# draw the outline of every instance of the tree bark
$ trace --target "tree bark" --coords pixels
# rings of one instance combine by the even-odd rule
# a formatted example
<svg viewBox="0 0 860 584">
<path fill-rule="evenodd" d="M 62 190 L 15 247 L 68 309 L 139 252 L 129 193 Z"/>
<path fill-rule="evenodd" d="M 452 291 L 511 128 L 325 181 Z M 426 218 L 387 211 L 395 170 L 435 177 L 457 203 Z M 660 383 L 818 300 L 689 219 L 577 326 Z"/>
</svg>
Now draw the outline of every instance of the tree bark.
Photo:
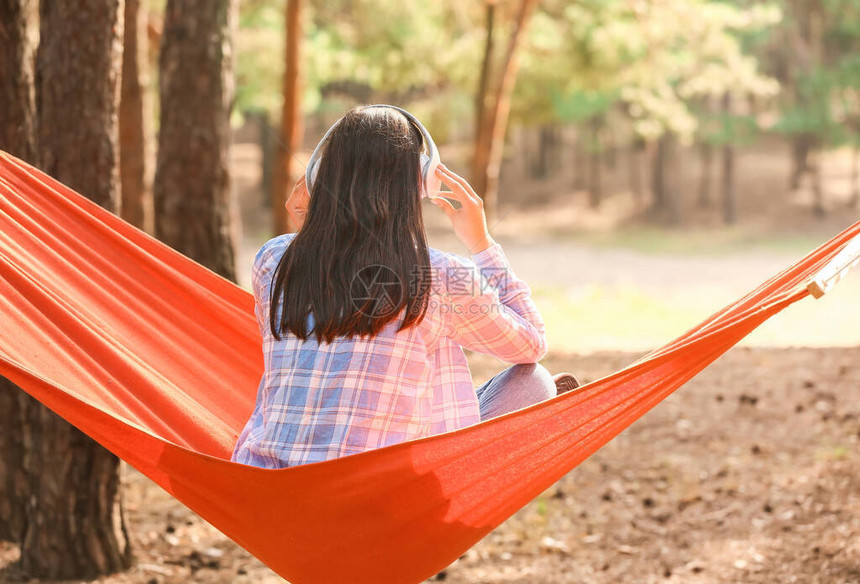
<svg viewBox="0 0 860 584">
<path fill-rule="evenodd" d="M 577 191 L 583 190 L 587 188 L 587 170 L 588 172 L 586 145 L 587 133 L 584 127 L 580 125 L 577 128 L 576 138 L 573 148 L 573 165 L 574 175 L 572 185 L 573 189 Z"/>
<path fill-rule="evenodd" d="M 491 99 L 491 105 L 487 106 L 486 120 L 481 127 L 481 134 L 477 136 L 474 160 L 473 177 L 475 191 L 484 199 L 484 207 L 488 215 L 492 217 L 496 212 L 498 193 L 498 183 L 510 108 L 510 101 L 519 67 L 518 50 L 525 29 L 538 0 L 521 0 L 514 23 L 514 28 L 509 38 L 504 58 L 500 68 L 501 76 L 498 80 Z"/>
<path fill-rule="evenodd" d="M 643 140 L 637 137 L 630 146 L 628 160 L 629 167 L 628 168 L 630 187 L 632 193 L 637 207 L 641 209 L 644 205 L 644 188 L 643 184 L 644 182 L 642 174 L 642 160 L 645 149 L 645 144 Z"/>
<path fill-rule="evenodd" d="M 262 152 L 261 161 L 260 184 L 259 188 L 262 195 L 261 204 L 266 208 L 272 208 L 272 190 L 276 149 L 279 147 L 277 134 L 272 127 L 269 121 L 269 114 L 262 110 L 257 112 L 253 112 L 247 115 L 257 124 L 258 130 L 258 144 Z"/>
<path fill-rule="evenodd" d="M 34 93 L 33 48 L 29 33 L 35 14 L 28 0 L 0 0 L 0 149 L 31 163 L 35 162 L 36 152 L 35 128 L 36 120 Z M 0 377 L 0 540 L 20 541 L 25 525 L 24 509 L 27 500 L 26 475 L 24 470 L 23 415 L 28 402 L 33 400 L 8 380 Z"/>
<path fill-rule="evenodd" d="M 543 125 L 536 129 L 537 137 L 537 143 L 536 154 L 533 161 L 531 174 L 533 178 L 544 179 L 548 177 L 550 169 L 555 139 L 552 126 L 548 125 Z"/>
<path fill-rule="evenodd" d="M 122 44 L 123 10 L 122 0 L 88 0 L 75 3 L 41 0 L 41 42 L 37 54 L 36 83 L 39 156 L 42 169 L 109 210 L 118 212 L 120 202 L 118 128 L 117 117 Z M 128 568 L 132 559 L 123 517 L 119 488 L 118 459 L 47 409 L 40 406 L 27 408 L 25 439 L 28 449 L 29 504 L 27 508 L 27 523 L 21 546 L 21 569 L 30 576 L 52 579 L 92 578 Z"/>
<path fill-rule="evenodd" d="M 663 179 L 665 199 L 669 225 L 680 226 L 684 223 L 683 200 L 683 190 L 680 185 L 681 152 L 679 152 L 677 137 L 669 133 L 667 138 L 664 162 L 665 166 Z"/>
<path fill-rule="evenodd" d="M 613 173 L 616 171 L 617 167 L 618 150 L 615 135 L 612 128 L 603 123 L 604 131 L 604 135 L 601 139 L 603 157 L 607 168 Z"/>
<path fill-rule="evenodd" d="M 653 168 L 652 173 L 652 191 L 653 195 L 652 210 L 655 212 L 661 212 L 665 207 L 666 195 L 665 164 L 668 136 L 664 134 L 658 140 L 654 151 L 652 164 Z"/>
<path fill-rule="evenodd" d="M 601 206 L 602 200 L 602 156 L 600 138 L 600 132 L 602 125 L 602 120 L 598 117 L 591 121 L 590 126 L 591 127 L 590 136 L 591 147 L 589 149 L 589 181 L 588 186 L 589 202 L 591 209 L 597 209 Z"/>
<path fill-rule="evenodd" d="M 286 36 L 285 69 L 283 83 L 283 102 L 281 120 L 280 142 L 278 146 L 272 183 L 272 205 L 273 227 L 276 235 L 289 231 L 288 216 L 285 210 L 285 202 L 293 184 L 298 178 L 296 155 L 301 148 L 303 135 L 302 112 L 301 56 L 302 46 L 302 24 L 303 0 L 287 0 L 285 20 L 286 26 Z"/>
<path fill-rule="evenodd" d="M 232 34 L 237 18 L 237 0 L 167 0 L 159 65 L 161 87 L 159 144 L 154 191 L 157 237 L 174 248 L 228 279 L 235 280 L 235 251 L 238 238 L 235 206 L 230 193 L 229 166 L 230 131 L 229 117 L 234 95 Z"/>
<path fill-rule="evenodd" d="M 810 134 L 802 134 L 795 137 L 792 141 L 792 168 L 790 180 L 790 189 L 795 190 L 799 189 L 804 175 L 810 170 L 809 159 L 811 140 Z"/>
<path fill-rule="evenodd" d="M 681 197 L 681 190 L 678 184 L 679 158 L 676 136 L 666 132 L 658 141 L 653 162 L 652 186 L 654 197 L 652 213 L 674 226 L 682 224 L 683 220 L 683 207 Z"/>
<path fill-rule="evenodd" d="M 813 162 L 810 169 L 812 179 L 813 201 L 813 214 L 820 218 L 826 215 L 826 209 L 824 201 L 823 170 L 822 172 L 823 153 L 822 148 L 817 143 L 812 152 Z"/>
<path fill-rule="evenodd" d="M 487 128 L 491 125 L 490 112 L 493 107 L 491 102 L 490 85 L 493 74 L 493 59 L 495 52 L 495 22 L 496 0 L 486 0 L 486 34 L 481 69 L 475 99 L 475 144 L 472 165 L 472 178 L 473 186 L 477 184 L 480 174 L 484 173 L 490 157 L 490 148 L 487 138 Z M 478 196 L 483 196 L 483 190 L 477 190 Z"/>
<path fill-rule="evenodd" d="M 722 183 L 723 216 L 724 222 L 728 225 L 734 225 L 737 221 L 737 195 L 735 183 L 735 154 L 733 145 L 726 143 L 723 147 L 722 160 L 723 164 Z"/>
<path fill-rule="evenodd" d="M 26 525 L 27 477 L 24 466 L 25 458 L 24 426 L 23 417 L 27 407 L 38 405 L 35 401 L 7 379 L 0 377 L 0 540 L 20 542 Z"/>
<path fill-rule="evenodd" d="M 736 223 L 737 219 L 737 195 L 734 172 L 735 162 L 735 150 L 734 145 L 727 140 L 723 147 L 722 199 L 723 201 L 723 214 L 724 222 L 728 225 L 732 225 Z M 722 105 L 724 114 L 727 116 L 731 114 L 732 105 L 731 100 L 731 94 L 727 92 L 723 95 Z"/>
<path fill-rule="evenodd" d="M 701 165 L 701 169 L 698 199 L 698 206 L 701 208 L 707 208 L 711 206 L 711 187 L 713 180 L 713 171 L 714 145 L 706 141 L 700 144 Z"/>
<path fill-rule="evenodd" d="M 31 162 L 35 160 L 36 152 L 36 118 L 34 97 L 33 44 L 29 38 L 32 13 L 31 3 L 27 0 L 0 0 L 0 106 L 0 148 L 20 158 Z"/>
<path fill-rule="evenodd" d="M 145 9 L 142 9 L 140 0 L 125 0 L 125 20 L 120 110 L 119 117 L 121 163 L 122 218 L 149 233 L 153 233 L 153 216 L 150 163 L 148 148 L 150 119 L 151 113 L 147 91 L 148 80 L 147 18 Z"/>
</svg>

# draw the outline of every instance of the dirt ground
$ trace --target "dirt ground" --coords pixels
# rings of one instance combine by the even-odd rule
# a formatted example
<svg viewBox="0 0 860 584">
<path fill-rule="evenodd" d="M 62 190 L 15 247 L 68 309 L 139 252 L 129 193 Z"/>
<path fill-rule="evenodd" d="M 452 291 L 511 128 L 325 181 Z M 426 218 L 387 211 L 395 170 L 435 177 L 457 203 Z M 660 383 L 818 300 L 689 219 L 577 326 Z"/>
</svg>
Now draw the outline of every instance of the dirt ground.
<svg viewBox="0 0 860 584">
<path fill-rule="evenodd" d="M 860 580 L 860 349 L 740 349 L 733 350 L 476 545 L 434 580 L 449 583 L 762 583 L 785 582 L 850 584 Z M 124 477 L 129 526 L 135 548 L 136 566 L 126 573 L 93 581 L 102 584 L 260 583 L 283 582 L 260 563 L 137 472 L 127 469 Z M 573 370 L 587 381 L 611 373 L 639 356 L 627 352 L 588 355 L 551 355 L 544 363 L 552 370 Z M 14 546 L 0 543 L 0 582 L 23 582 L 9 566 L 18 555 Z M 490 358 L 473 358 L 476 379 L 487 378 L 500 366 Z"/>
</svg>

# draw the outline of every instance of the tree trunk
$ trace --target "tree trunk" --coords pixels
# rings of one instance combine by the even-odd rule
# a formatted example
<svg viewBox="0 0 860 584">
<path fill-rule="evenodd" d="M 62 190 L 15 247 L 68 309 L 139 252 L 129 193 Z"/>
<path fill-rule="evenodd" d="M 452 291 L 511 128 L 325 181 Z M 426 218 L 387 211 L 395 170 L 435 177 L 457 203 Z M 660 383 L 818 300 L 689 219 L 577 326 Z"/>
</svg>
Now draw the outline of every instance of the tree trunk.
<svg viewBox="0 0 860 584">
<path fill-rule="evenodd" d="M 698 206 L 701 208 L 708 208 L 711 204 L 711 185 L 713 181 L 713 171 L 714 145 L 706 141 L 700 144 L 701 164 L 701 169 L 698 199 Z"/>
<path fill-rule="evenodd" d="M 534 162 L 532 166 L 532 178 L 545 179 L 549 174 L 553 152 L 555 137 L 552 126 L 548 125 L 543 125 L 537 129 L 538 142 Z"/>
<path fill-rule="evenodd" d="M 683 221 L 681 193 L 678 183 L 678 173 L 680 167 L 676 136 L 666 132 L 658 141 L 653 161 L 652 187 L 654 195 L 652 213 L 665 220 L 671 225 L 680 225 Z"/>
<path fill-rule="evenodd" d="M 641 209 L 644 205 L 644 201 L 642 167 L 642 160 L 645 149 L 645 144 L 643 140 L 639 138 L 635 138 L 632 145 L 630 147 L 628 159 L 629 166 L 628 171 L 629 175 L 630 187 L 632 193 L 637 207 Z"/>
<path fill-rule="evenodd" d="M 238 238 L 235 204 L 231 198 L 229 172 L 230 127 L 229 118 L 234 92 L 232 73 L 232 36 L 237 16 L 236 0 L 167 0 L 159 65 L 160 71 L 161 94 L 159 146 L 154 191 L 157 237 L 179 251 L 229 279 L 235 280 L 235 251 Z"/>
<path fill-rule="evenodd" d="M 683 224 L 683 190 L 680 184 L 680 169 L 682 165 L 680 160 L 681 152 L 679 151 L 677 138 L 671 134 L 667 134 L 664 155 L 663 181 L 665 201 L 669 224 L 673 226 L 679 226 Z"/>
<path fill-rule="evenodd" d="M 142 9 L 140 0 L 125 0 L 124 35 L 121 94 L 119 118 L 121 166 L 122 218 L 149 233 L 153 233 L 153 215 L 150 164 L 148 153 L 148 142 L 151 111 L 147 94 L 148 76 L 147 22 L 146 11 Z"/>
<path fill-rule="evenodd" d="M 286 47 L 280 139 L 272 184 L 273 191 L 272 200 L 273 227 L 276 235 L 289 231 L 288 216 L 285 210 L 285 202 L 293 184 L 298 178 L 296 155 L 301 148 L 303 133 L 301 98 L 302 90 L 301 82 L 302 22 L 303 0 L 287 0 L 285 21 L 286 25 Z"/>
<path fill-rule="evenodd" d="M 33 47 L 28 35 L 34 19 L 34 11 L 27 0 L 0 0 L 0 149 L 31 163 L 35 162 L 36 152 L 35 130 L 36 122 L 34 94 Z M 24 409 L 32 399 L 9 381 L 0 376 L 0 540 L 20 541 L 25 525 L 24 509 L 27 500 L 26 477 L 24 470 L 23 417 Z"/>
<path fill-rule="evenodd" d="M 482 124 L 482 133 L 477 137 L 475 153 L 474 188 L 483 199 L 486 212 L 491 217 L 495 214 L 497 205 L 499 176 L 510 109 L 510 102 L 519 67 L 518 50 L 525 29 L 538 0 L 521 0 L 519 6 L 513 30 L 509 38 L 504 58 L 500 68 L 501 76 L 498 80 L 487 111 L 486 122 Z"/>
<path fill-rule="evenodd" d="M 811 142 L 811 137 L 807 134 L 802 134 L 795 137 L 792 141 L 792 170 L 790 180 L 790 189 L 795 190 L 799 189 L 804 175 L 810 168 L 808 159 L 809 157 Z"/>
<path fill-rule="evenodd" d="M 587 163 L 586 140 L 587 139 L 586 130 L 580 125 L 573 148 L 573 159 L 574 174 L 572 186 L 574 190 L 579 191 L 587 188 L 587 173 L 588 167 Z"/>
<path fill-rule="evenodd" d="M 813 160 L 810 170 L 811 170 L 813 195 L 813 213 L 818 217 L 823 217 L 826 213 L 826 208 L 824 202 L 823 171 L 822 172 L 823 152 L 820 146 L 817 145 L 811 153 Z"/>
<path fill-rule="evenodd" d="M 589 200 L 590 208 L 597 209 L 601 206 L 602 200 L 602 178 L 601 174 L 602 166 L 602 156 L 600 138 L 600 130 L 602 125 L 602 121 L 599 117 L 592 120 L 590 124 L 591 128 L 590 136 L 589 161 L 589 182 L 588 186 Z"/>
<path fill-rule="evenodd" d="M 39 156 L 43 170 L 109 210 L 117 212 L 120 204 L 118 131 L 117 118 L 123 23 L 122 0 L 88 0 L 75 3 L 41 0 L 41 42 L 37 54 L 36 80 Z M 27 523 L 21 546 L 21 569 L 30 576 L 53 579 L 92 578 L 128 568 L 132 559 L 122 513 L 117 458 L 44 407 L 27 407 L 25 440 L 28 447 L 29 504 L 27 508 Z"/>
<path fill-rule="evenodd" d="M 36 118 L 34 97 L 33 44 L 28 37 L 33 15 L 29 0 L 0 0 L 0 107 L 0 148 L 18 157 L 31 162 L 35 160 L 36 152 L 35 130 Z"/>
<path fill-rule="evenodd" d="M 661 212 L 665 207 L 666 198 L 665 169 L 665 161 L 667 154 L 667 145 L 668 135 L 665 134 L 658 139 L 654 152 L 652 164 L 653 168 L 652 173 L 652 189 L 653 197 L 652 210 L 655 212 Z"/>
<path fill-rule="evenodd" d="M 617 145 L 614 132 L 612 131 L 611 127 L 605 126 L 605 131 L 604 132 L 605 136 L 601 138 L 603 157 L 607 168 L 613 173 L 617 170 L 617 160 L 618 156 L 617 149 Z"/>
<path fill-rule="evenodd" d="M 727 142 L 723 147 L 722 197 L 723 203 L 723 214 L 724 222 L 728 225 L 734 225 L 737 221 L 737 194 L 734 175 L 735 157 L 734 146 Z"/>
<path fill-rule="evenodd" d="M 723 147 L 723 165 L 722 182 L 723 216 L 725 224 L 730 225 L 736 224 L 737 219 L 737 195 L 734 172 L 735 162 L 735 150 L 734 145 L 727 140 Z M 723 111 L 726 116 L 731 114 L 732 106 L 730 93 L 726 92 L 723 97 L 722 102 Z"/>
<path fill-rule="evenodd" d="M 472 164 L 472 178 L 473 188 L 477 189 L 478 183 L 489 162 L 491 148 L 487 138 L 488 128 L 491 124 L 490 115 L 493 105 L 491 101 L 490 86 L 493 70 L 492 62 L 495 52 L 495 22 L 496 0 L 486 0 L 486 35 L 480 75 L 475 98 L 475 147 Z M 480 197 L 484 195 L 484 190 L 476 190 Z"/>
<path fill-rule="evenodd" d="M 26 525 L 27 477 L 24 465 L 26 456 L 23 418 L 27 407 L 37 407 L 38 403 L 5 378 L 0 377 L 0 540 L 20 542 Z"/>
<path fill-rule="evenodd" d="M 272 200 L 273 190 L 272 190 L 276 149 L 280 146 L 278 136 L 272 127 L 269 121 L 269 116 L 266 111 L 262 110 L 261 111 L 250 113 L 249 116 L 258 126 L 258 144 L 262 152 L 261 161 L 260 184 L 259 188 L 262 195 L 261 203 L 265 209 L 272 208 Z"/>
</svg>

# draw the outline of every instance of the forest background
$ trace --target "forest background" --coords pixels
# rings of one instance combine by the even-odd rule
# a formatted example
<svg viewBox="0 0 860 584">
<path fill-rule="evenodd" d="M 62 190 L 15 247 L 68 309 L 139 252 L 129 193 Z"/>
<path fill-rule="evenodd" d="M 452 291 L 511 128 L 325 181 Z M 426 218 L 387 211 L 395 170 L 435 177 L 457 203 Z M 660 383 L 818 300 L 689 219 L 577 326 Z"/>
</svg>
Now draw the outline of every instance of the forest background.
<svg viewBox="0 0 860 584">
<path fill-rule="evenodd" d="M 468 177 L 485 201 L 492 234 L 503 243 L 515 271 L 528 282 L 546 321 L 553 364 L 593 379 L 680 333 L 856 220 L 860 211 L 860 0 L 493 0 L 478 1 L 88 0 L 72 3 L 0 0 L 0 147 L 35 165 L 201 263 L 247 287 L 252 256 L 266 239 L 290 229 L 282 203 L 320 136 L 347 108 L 360 103 L 395 103 L 415 113 L 434 135 L 447 165 Z M 156 516 L 145 513 L 155 487 L 134 473 L 122 481 L 117 460 L 0 379 L 0 552 L 0 580 L 92 578 L 129 569 L 135 557 L 150 558 L 125 573 L 129 581 L 260 581 L 265 571 L 179 506 Z M 741 353 L 722 376 L 748 375 L 753 385 L 709 381 L 687 405 L 689 417 L 710 415 L 709 399 L 755 406 L 760 391 L 788 409 L 750 417 L 747 432 L 758 442 L 777 441 L 775 420 L 790 425 L 814 410 L 821 439 L 790 450 L 789 463 L 818 469 L 802 485 L 858 484 L 855 362 L 860 340 L 859 281 L 855 274 L 822 302 L 808 301 L 768 323 L 744 343 L 773 353 Z M 546 535 L 548 498 L 498 530 L 497 540 L 554 560 L 531 581 L 554 581 L 566 554 L 576 549 L 594 582 L 633 573 L 623 560 L 635 550 L 654 560 L 637 562 L 641 577 L 730 582 L 736 571 L 762 567 L 744 581 L 774 581 L 779 561 L 823 582 L 856 576 L 856 531 L 860 518 L 856 494 L 825 502 L 844 518 L 835 528 L 812 502 L 810 525 L 830 529 L 832 556 L 780 547 L 782 555 L 721 549 L 710 561 L 674 556 L 655 543 L 630 545 L 643 531 L 608 508 L 606 523 L 624 541 L 588 556 L 594 533 Z M 530 573 L 528 558 L 510 573 L 511 550 L 492 540 L 451 570 L 452 581 L 498 581 Z M 619 469 L 610 497 L 589 473 L 610 473 L 605 462 L 577 474 L 579 501 L 643 500 L 634 488 L 657 462 L 635 474 Z M 659 420 L 671 426 L 676 420 L 665 413 L 649 426 L 634 426 L 620 456 L 646 460 Z M 771 477 L 740 501 L 744 510 L 767 507 L 780 473 L 761 461 L 747 465 Z M 463 253 L 440 212 L 427 205 L 425 215 L 432 246 Z M 706 460 L 717 430 L 689 440 L 689 426 L 677 426 L 694 460 Z M 725 525 L 735 541 L 750 542 L 743 513 Z M 688 483 L 662 479 L 668 500 L 676 493 L 687 508 Z M 477 382 L 502 366 L 472 354 Z M 784 375 L 776 381 L 760 371 L 763 361 Z M 698 519 L 708 524 L 716 511 L 703 507 Z M 818 377 L 830 380 L 828 390 L 814 387 Z M 124 491 L 131 501 L 129 515 L 122 512 Z M 561 496 L 560 517 L 572 506 Z M 709 494 L 691 500 L 707 508 Z M 657 513 L 652 498 L 643 513 Z"/>
</svg>

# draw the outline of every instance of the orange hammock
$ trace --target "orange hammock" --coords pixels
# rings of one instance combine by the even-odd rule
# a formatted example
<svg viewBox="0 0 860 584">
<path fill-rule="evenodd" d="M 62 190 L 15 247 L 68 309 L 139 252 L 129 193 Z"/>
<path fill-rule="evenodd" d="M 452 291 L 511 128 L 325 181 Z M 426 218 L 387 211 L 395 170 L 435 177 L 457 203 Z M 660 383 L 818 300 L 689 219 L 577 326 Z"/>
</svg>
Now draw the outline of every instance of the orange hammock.
<svg viewBox="0 0 860 584">
<path fill-rule="evenodd" d="M 263 363 L 251 295 L 141 232 L 25 163 L 0 151 L 0 373 L 142 472 L 285 578 L 294 582 L 418 582 L 436 573 L 774 314 L 809 294 L 803 286 L 813 276 L 846 255 L 835 257 L 860 230 L 859 222 L 745 297 L 664 347 L 623 370 L 561 397 L 461 430 L 325 462 L 278 470 L 265 470 L 229 462 L 232 446 L 252 409 Z M 841 271 L 833 277 L 818 278 L 825 289 Z"/>
</svg>

